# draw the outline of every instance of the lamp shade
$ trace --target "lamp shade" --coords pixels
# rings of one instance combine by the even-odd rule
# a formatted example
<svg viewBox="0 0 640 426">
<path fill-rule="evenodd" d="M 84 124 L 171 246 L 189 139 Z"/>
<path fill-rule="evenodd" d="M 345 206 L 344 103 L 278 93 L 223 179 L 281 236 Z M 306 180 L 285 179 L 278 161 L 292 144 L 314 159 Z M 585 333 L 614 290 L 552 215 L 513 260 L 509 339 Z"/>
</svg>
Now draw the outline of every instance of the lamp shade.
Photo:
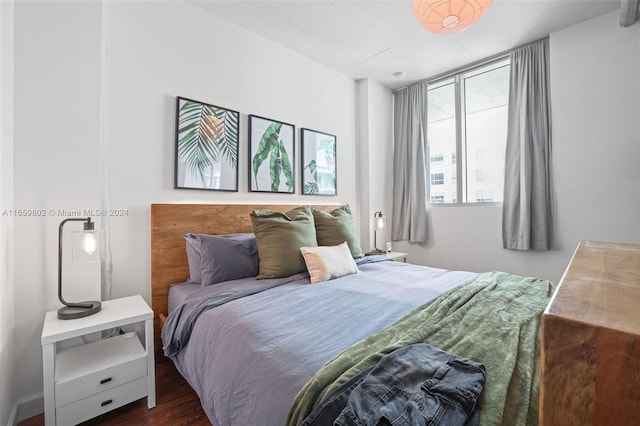
<svg viewBox="0 0 640 426">
<path fill-rule="evenodd" d="M 101 231 L 97 230 L 85 230 L 81 231 L 72 231 L 71 236 L 72 242 L 71 246 L 72 252 L 72 261 L 81 263 L 90 262 L 95 262 L 101 260 L 104 250 L 103 246 L 104 238 Z"/>
<path fill-rule="evenodd" d="M 413 0 L 413 10 L 415 15 L 422 25 L 431 32 L 448 34 L 460 31 L 468 27 L 479 20 L 488 9 L 491 4 L 492 0 Z"/>
</svg>

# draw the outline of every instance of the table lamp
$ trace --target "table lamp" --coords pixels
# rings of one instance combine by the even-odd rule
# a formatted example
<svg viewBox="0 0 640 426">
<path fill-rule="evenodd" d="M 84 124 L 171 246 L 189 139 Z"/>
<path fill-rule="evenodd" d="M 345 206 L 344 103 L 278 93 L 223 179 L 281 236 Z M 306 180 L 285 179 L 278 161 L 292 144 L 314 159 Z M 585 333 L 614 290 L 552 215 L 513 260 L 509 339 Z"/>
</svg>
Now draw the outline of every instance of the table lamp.
<svg viewBox="0 0 640 426">
<path fill-rule="evenodd" d="M 97 239 L 97 234 L 94 228 L 94 223 L 89 216 L 88 218 L 69 218 L 65 219 L 60 223 L 59 228 L 58 263 L 58 297 L 60 301 L 64 306 L 57 311 L 57 318 L 64 320 L 86 317 L 95 314 L 101 310 L 101 301 L 68 302 L 63 298 L 62 289 L 62 264 L 63 242 L 63 228 L 66 223 L 72 221 L 77 221 L 84 222 L 83 231 L 74 231 L 72 234 L 73 261 L 94 261 L 99 259 L 99 247 Z"/>
<path fill-rule="evenodd" d="M 381 211 L 379 211 L 374 213 L 375 222 L 374 233 L 374 250 L 370 254 L 385 254 L 385 251 L 377 248 L 377 230 L 383 230 L 385 226 L 386 219 L 383 215 Z"/>
</svg>

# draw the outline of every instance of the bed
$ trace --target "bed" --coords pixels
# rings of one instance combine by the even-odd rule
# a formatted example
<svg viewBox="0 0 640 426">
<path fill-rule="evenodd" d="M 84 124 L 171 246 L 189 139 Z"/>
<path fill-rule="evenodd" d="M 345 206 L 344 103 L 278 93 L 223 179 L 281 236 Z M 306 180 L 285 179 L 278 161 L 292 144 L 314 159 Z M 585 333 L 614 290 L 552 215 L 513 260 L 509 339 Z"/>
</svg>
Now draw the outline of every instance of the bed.
<svg viewBox="0 0 640 426">
<path fill-rule="evenodd" d="M 198 394 L 210 420 L 217 426 L 258 424 L 267 425 L 298 424 L 332 392 L 359 372 L 374 365 L 383 356 L 405 345 L 422 341 L 435 342 L 440 348 L 481 361 L 489 371 L 481 401 L 480 424 L 538 424 L 538 390 L 540 378 L 540 317 L 554 290 L 553 285 L 545 281 L 499 273 L 478 274 L 461 271 L 448 271 L 388 261 L 382 258 L 367 258 L 358 265 L 361 273 L 310 286 L 308 275 L 300 274 L 284 279 L 241 279 L 199 289 L 189 289 L 179 298 L 190 302 L 171 302 L 182 311 L 167 318 L 170 285 L 183 282 L 189 275 L 183 235 L 192 232 L 217 235 L 251 232 L 250 212 L 256 209 L 289 210 L 293 205 L 215 205 L 153 204 L 151 209 L 152 281 L 152 308 L 158 316 L 155 322 L 157 347 L 161 347 L 160 335 L 165 319 L 165 348 L 178 369 Z M 487 294 L 489 298 L 477 306 L 470 302 L 478 294 Z M 179 322 L 191 324 L 185 333 L 175 325 Z M 485 324 L 477 335 L 466 330 Z M 315 206 L 326 212 L 339 206 Z M 468 310 L 456 311 L 464 305 Z"/>
</svg>

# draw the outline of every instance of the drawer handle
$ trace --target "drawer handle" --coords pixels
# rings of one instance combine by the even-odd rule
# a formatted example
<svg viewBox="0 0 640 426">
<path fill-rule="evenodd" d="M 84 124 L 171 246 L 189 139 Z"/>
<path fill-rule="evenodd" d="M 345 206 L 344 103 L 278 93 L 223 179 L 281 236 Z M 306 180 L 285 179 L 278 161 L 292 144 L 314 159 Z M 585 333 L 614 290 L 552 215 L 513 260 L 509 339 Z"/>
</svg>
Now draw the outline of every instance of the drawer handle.
<svg viewBox="0 0 640 426">
<path fill-rule="evenodd" d="M 110 377 L 105 379 L 104 379 L 100 381 L 100 384 L 104 384 L 109 382 L 113 379 Z"/>
<path fill-rule="evenodd" d="M 108 400 L 107 400 L 101 403 L 101 407 L 102 405 L 103 407 L 113 402 L 113 401 L 114 400 L 110 399 Z"/>
</svg>

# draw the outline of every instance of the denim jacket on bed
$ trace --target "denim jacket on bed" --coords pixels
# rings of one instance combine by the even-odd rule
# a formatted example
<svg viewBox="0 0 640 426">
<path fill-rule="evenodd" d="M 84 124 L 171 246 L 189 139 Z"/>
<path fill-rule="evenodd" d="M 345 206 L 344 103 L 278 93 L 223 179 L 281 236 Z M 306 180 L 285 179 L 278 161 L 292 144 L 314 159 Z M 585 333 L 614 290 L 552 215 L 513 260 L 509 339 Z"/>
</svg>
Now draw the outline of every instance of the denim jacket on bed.
<svg viewBox="0 0 640 426">
<path fill-rule="evenodd" d="M 301 426 L 316 426 L 335 425 L 339 426 L 410 425 L 430 425 L 463 426 L 478 425 L 479 407 L 478 401 L 486 379 L 484 365 L 444 351 L 426 344 L 415 344 L 398 349 L 383 357 L 377 365 L 363 371 L 344 384 L 323 401 L 304 421 Z"/>
</svg>

